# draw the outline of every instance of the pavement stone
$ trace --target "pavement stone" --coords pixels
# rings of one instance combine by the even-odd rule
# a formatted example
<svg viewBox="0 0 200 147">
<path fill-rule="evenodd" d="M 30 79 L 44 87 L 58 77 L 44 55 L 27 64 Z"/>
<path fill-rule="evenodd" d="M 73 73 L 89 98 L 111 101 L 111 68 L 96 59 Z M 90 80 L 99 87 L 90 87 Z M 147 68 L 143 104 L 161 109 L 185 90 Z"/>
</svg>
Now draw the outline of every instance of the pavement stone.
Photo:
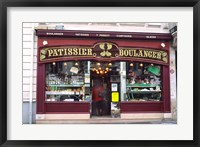
<svg viewBox="0 0 200 147">
<path fill-rule="evenodd" d="M 108 118 L 98 117 L 94 117 L 89 119 L 85 119 L 77 120 L 79 119 L 73 120 L 47 120 L 37 121 L 38 124 L 177 124 L 177 121 L 171 120 L 167 120 L 159 119 L 161 120 L 155 119 L 129 119 L 113 118 Z"/>
</svg>

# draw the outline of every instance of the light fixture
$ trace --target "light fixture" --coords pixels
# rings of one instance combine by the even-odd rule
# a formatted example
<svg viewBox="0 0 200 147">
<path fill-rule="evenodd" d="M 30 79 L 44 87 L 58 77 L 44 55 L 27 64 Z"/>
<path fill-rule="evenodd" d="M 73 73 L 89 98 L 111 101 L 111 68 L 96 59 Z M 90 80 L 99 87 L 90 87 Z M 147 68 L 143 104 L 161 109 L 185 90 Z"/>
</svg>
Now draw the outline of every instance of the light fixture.
<svg viewBox="0 0 200 147">
<path fill-rule="evenodd" d="M 78 66 L 78 62 L 76 62 L 75 65 Z"/>
<path fill-rule="evenodd" d="M 133 63 L 130 63 L 130 66 L 133 66 Z"/>
<path fill-rule="evenodd" d="M 100 74 L 103 74 L 103 71 L 101 69 Z"/>
<path fill-rule="evenodd" d="M 107 67 L 106 70 L 107 71 L 110 69 Z"/>
<path fill-rule="evenodd" d="M 99 71 L 97 71 L 97 74 L 99 74 Z"/>
<path fill-rule="evenodd" d="M 43 45 L 47 45 L 48 43 L 45 39 L 43 42 Z"/>
<path fill-rule="evenodd" d="M 111 69 L 110 67 L 109 71 L 113 70 Z"/>
<path fill-rule="evenodd" d="M 56 65 L 56 63 L 54 62 L 51 64 Z"/>
<path fill-rule="evenodd" d="M 100 63 L 98 61 L 97 65 L 100 66 Z"/>
<path fill-rule="evenodd" d="M 100 70 L 103 68 L 99 67 L 99 71 Z"/>
<path fill-rule="evenodd" d="M 142 65 L 144 64 L 140 63 L 140 67 L 144 66 Z"/>
<path fill-rule="evenodd" d="M 107 64 L 110 66 L 112 66 L 112 63 Z"/>
<path fill-rule="evenodd" d="M 154 64 L 151 64 L 151 66 L 154 66 Z"/>
<path fill-rule="evenodd" d="M 67 66 L 67 62 L 64 62 L 63 65 L 66 66 Z"/>
<path fill-rule="evenodd" d="M 165 46 L 165 43 L 161 43 L 161 45 L 164 49 Z"/>
</svg>

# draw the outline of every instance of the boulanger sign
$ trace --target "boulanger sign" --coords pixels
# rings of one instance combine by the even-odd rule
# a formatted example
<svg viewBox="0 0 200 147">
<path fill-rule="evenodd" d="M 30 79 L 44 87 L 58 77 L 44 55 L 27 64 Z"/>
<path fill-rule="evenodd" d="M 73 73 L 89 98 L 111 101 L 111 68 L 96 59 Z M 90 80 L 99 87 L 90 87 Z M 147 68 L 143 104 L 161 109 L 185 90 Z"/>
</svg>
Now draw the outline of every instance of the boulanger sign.
<svg viewBox="0 0 200 147">
<path fill-rule="evenodd" d="M 39 53 L 40 55 L 39 62 L 48 62 L 56 60 L 58 61 L 65 60 L 71 60 L 92 59 L 98 59 L 114 61 L 119 60 L 130 60 L 132 61 L 136 59 L 139 60 L 154 61 L 158 62 L 162 64 L 168 64 L 168 52 L 164 50 L 160 50 L 144 48 L 138 48 L 120 47 L 113 43 L 105 42 L 100 42 L 102 43 L 98 43 L 93 46 L 71 46 L 51 47 L 47 47 L 41 48 Z"/>
</svg>

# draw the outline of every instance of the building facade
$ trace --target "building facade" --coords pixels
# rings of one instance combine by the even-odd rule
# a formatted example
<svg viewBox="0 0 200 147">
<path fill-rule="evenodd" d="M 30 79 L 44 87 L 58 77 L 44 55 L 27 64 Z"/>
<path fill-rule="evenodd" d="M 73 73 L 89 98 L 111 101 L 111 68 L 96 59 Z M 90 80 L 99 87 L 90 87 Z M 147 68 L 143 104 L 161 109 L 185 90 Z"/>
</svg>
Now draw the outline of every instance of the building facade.
<svg viewBox="0 0 200 147">
<path fill-rule="evenodd" d="M 103 82 L 103 87 L 107 90 L 106 99 L 104 106 L 104 116 L 109 116 L 113 118 L 128 119 L 176 119 L 176 65 L 175 58 L 176 52 L 172 45 L 172 34 L 169 32 L 171 24 L 163 23 L 86 23 L 42 24 L 24 23 L 23 28 L 23 123 L 40 123 L 46 120 L 81 119 L 92 119 L 95 115 L 95 107 L 93 97 L 93 91 L 95 83 L 97 79 Z"/>
</svg>

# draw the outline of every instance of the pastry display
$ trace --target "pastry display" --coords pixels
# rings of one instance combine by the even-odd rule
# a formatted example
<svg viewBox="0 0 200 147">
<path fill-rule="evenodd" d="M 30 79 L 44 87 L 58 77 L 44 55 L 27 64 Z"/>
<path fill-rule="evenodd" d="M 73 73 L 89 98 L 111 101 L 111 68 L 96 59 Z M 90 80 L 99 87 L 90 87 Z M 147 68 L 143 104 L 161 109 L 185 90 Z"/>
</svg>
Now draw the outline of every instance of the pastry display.
<svg viewBox="0 0 200 147">
<path fill-rule="evenodd" d="M 161 93 L 162 91 L 161 82 L 160 75 L 161 77 L 160 66 L 149 64 L 144 63 L 141 67 L 139 63 L 135 63 L 131 66 L 127 66 L 127 73 L 126 96 L 126 101 L 138 102 L 149 101 L 160 101 L 161 99 Z"/>
</svg>

